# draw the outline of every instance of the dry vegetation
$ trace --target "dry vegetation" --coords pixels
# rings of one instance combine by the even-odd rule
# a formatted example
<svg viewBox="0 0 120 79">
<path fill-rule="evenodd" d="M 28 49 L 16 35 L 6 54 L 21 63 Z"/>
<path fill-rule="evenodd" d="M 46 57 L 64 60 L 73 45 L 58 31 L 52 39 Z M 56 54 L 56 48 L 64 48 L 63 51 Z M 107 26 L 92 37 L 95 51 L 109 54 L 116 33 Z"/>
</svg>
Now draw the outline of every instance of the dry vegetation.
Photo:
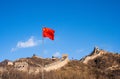
<svg viewBox="0 0 120 79">
<path fill-rule="evenodd" d="M 60 69 L 59 69 L 55 71 L 48 72 L 44 72 L 44 79 L 120 79 L 120 54 L 116 54 L 108 53 L 103 56 L 98 57 L 93 60 L 89 61 L 89 63 L 87 65 L 82 63 L 81 61 L 77 60 L 72 60 L 65 66 Z M 14 70 L 9 67 L 8 66 L 8 71 L 3 73 L 0 73 L 1 78 L 4 79 L 42 79 L 41 74 L 42 73 L 36 74 L 38 75 L 33 74 L 29 74 L 26 72 L 22 72 Z M 41 61 L 40 59 L 36 58 L 26 58 L 28 61 L 29 65 L 33 65 L 33 64 L 38 63 L 42 62 Z M 118 68 L 113 70 L 107 69 L 108 68 L 113 66 L 117 65 L 118 65 Z M 50 62 L 48 61 L 52 62 L 51 60 L 43 60 L 46 62 L 43 62 L 47 64 Z M 31 64 L 31 62 L 35 62 L 32 64 Z M 24 60 L 20 60 L 18 61 L 22 61 Z"/>
<path fill-rule="evenodd" d="M 14 63 L 17 62 L 26 62 L 31 66 L 36 66 L 38 64 L 42 65 L 40 64 L 44 63 L 44 65 L 45 65 L 55 62 L 51 60 L 53 59 L 45 59 L 34 57 L 30 58 L 30 57 L 27 58 L 22 58 L 14 62 Z"/>
</svg>

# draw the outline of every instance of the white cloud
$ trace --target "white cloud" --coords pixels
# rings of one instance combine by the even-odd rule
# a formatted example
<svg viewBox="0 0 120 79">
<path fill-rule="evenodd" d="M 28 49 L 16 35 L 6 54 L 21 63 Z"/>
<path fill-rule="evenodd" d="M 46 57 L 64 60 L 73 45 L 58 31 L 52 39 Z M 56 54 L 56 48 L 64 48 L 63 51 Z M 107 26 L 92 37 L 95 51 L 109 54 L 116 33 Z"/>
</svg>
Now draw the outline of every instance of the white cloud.
<svg viewBox="0 0 120 79">
<path fill-rule="evenodd" d="M 60 57 L 61 56 L 60 52 L 57 52 L 52 55 L 55 57 Z"/>
<path fill-rule="evenodd" d="M 19 41 L 17 44 L 18 49 L 19 48 L 22 48 L 33 47 L 37 45 L 37 43 L 34 39 L 34 37 L 31 37 L 31 38 L 24 42 L 23 41 Z"/>
<path fill-rule="evenodd" d="M 36 39 L 32 36 L 26 41 L 18 41 L 17 45 L 16 46 L 16 47 L 11 49 L 11 52 L 13 52 L 20 48 L 24 48 L 33 47 L 39 45 L 41 42 L 41 40 L 34 40 Z"/>
</svg>

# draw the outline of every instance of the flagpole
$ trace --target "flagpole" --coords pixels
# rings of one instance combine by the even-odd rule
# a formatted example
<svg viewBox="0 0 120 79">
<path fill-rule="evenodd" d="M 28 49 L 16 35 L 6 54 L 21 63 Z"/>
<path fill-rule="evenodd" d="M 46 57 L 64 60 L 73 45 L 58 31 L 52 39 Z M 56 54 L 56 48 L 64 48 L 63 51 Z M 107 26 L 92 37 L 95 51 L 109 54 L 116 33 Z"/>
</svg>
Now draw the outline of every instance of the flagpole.
<svg viewBox="0 0 120 79">
<path fill-rule="evenodd" d="M 42 25 L 42 54 L 44 54 L 44 42 L 43 33 L 43 29 L 44 27 Z M 42 58 L 42 79 L 44 79 L 44 60 Z"/>
</svg>

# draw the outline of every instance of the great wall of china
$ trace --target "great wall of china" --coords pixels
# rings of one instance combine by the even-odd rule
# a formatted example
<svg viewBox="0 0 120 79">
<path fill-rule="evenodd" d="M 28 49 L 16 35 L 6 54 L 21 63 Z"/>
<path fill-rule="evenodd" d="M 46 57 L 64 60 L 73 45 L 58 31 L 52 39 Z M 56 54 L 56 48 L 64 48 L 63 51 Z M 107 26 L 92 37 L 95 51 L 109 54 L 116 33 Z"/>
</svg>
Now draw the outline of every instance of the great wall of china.
<svg viewBox="0 0 120 79">
<path fill-rule="evenodd" d="M 56 62 L 45 66 L 44 69 L 45 71 L 49 71 L 58 69 L 66 65 L 69 61 L 68 56 L 63 56 L 62 59 Z"/>
<path fill-rule="evenodd" d="M 42 65 L 38 64 L 37 63 L 37 67 L 33 67 L 29 66 L 27 62 L 15 62 L 14 65 L 13 64 L 9 64 L 9 61 L 8 64 L 13 66 L 14 66 L 14 69 L 17 70 L 26 72 L 31 73 L 35 73 L 36 74 L 42 71 L 43 70 L 47 72 L 54 70 L 60 69 L 61 68 L 66 65 L 69 61 L 68 55 L 64 54 L 61 59 L 53 63 L 46 65 L 43 67 Z M 80 61 L 85 64 L 86 64 L 91 60 L 95 59 L 96 57 L 101 56 L 107 53 L 105 52 L 107 51 L 101 50 L 97 49 L 99 48 L 94 48 L 94 51 L 89 55 L 85 57 L 81 60 Z M 0 67 L 0 72 L 7 71 L 7 69 L 3 67 Z M 12 63 L 11 61 L 10 63 Z"/>
<path fill-rule="evenodd" d="M 82 61 L 84 64 L 88 64 L 89 61 L 94 59 L 107 53 L 105 52 L 107 51 L 101 50 L 97 47 L 95 47 L 93 52 L 88 56 L 83 59 Z"/>
<path fill-rule="evenodd" d="M 38 67 L 30 67 L 27 62 L 16 62 L 14 65 L 14 69 L 20 71 L 28 72 L 29 73 L 33 73 L 37 74 L 37 73 L 41 72 L 42 68 L 45 69 L 43 70 L 47 72 L 58 69 L 64 66 L 69 62 L 68 55 L 66 55 L 64 54 L 61 59 L 56 62 L 46 65 L 45 66 L 45 67 L 42 66 L 38 64 Z M 3 72 L 5 70 L 6 72 L 6 69 L 2 67 L 0 67 L 0 72 Z"/>
</svg>

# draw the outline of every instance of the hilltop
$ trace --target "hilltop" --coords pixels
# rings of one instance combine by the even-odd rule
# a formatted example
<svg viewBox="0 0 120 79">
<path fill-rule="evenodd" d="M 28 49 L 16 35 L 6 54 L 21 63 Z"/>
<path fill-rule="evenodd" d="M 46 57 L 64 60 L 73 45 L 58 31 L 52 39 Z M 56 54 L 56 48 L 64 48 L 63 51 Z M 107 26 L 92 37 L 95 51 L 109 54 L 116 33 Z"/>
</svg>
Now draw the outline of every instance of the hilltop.
<svg viewBox="0 0 120 79">
<path fill-rule="evenodd" d="M 31 57 L 25 58 L 21 58 L 12 62 L 8 60 L 6 60 L 0 63 L 0 77 L 3 79 L 41 79 L 41 70 L 44 69 L 44 78 L 47 79 L 120 79 L 120 54 L 116 53 L 108 52 L 104 50 L 98 48 L 94 48 L 94 50 L 88 55 L 79 60 L 70 60 L 68 59 L 68 55 L 64 54 L 61 58 L 54 58 L 56 57 L 48 58 L 44 59 L 36 56 L 35 55 Z"/>
</svg>

